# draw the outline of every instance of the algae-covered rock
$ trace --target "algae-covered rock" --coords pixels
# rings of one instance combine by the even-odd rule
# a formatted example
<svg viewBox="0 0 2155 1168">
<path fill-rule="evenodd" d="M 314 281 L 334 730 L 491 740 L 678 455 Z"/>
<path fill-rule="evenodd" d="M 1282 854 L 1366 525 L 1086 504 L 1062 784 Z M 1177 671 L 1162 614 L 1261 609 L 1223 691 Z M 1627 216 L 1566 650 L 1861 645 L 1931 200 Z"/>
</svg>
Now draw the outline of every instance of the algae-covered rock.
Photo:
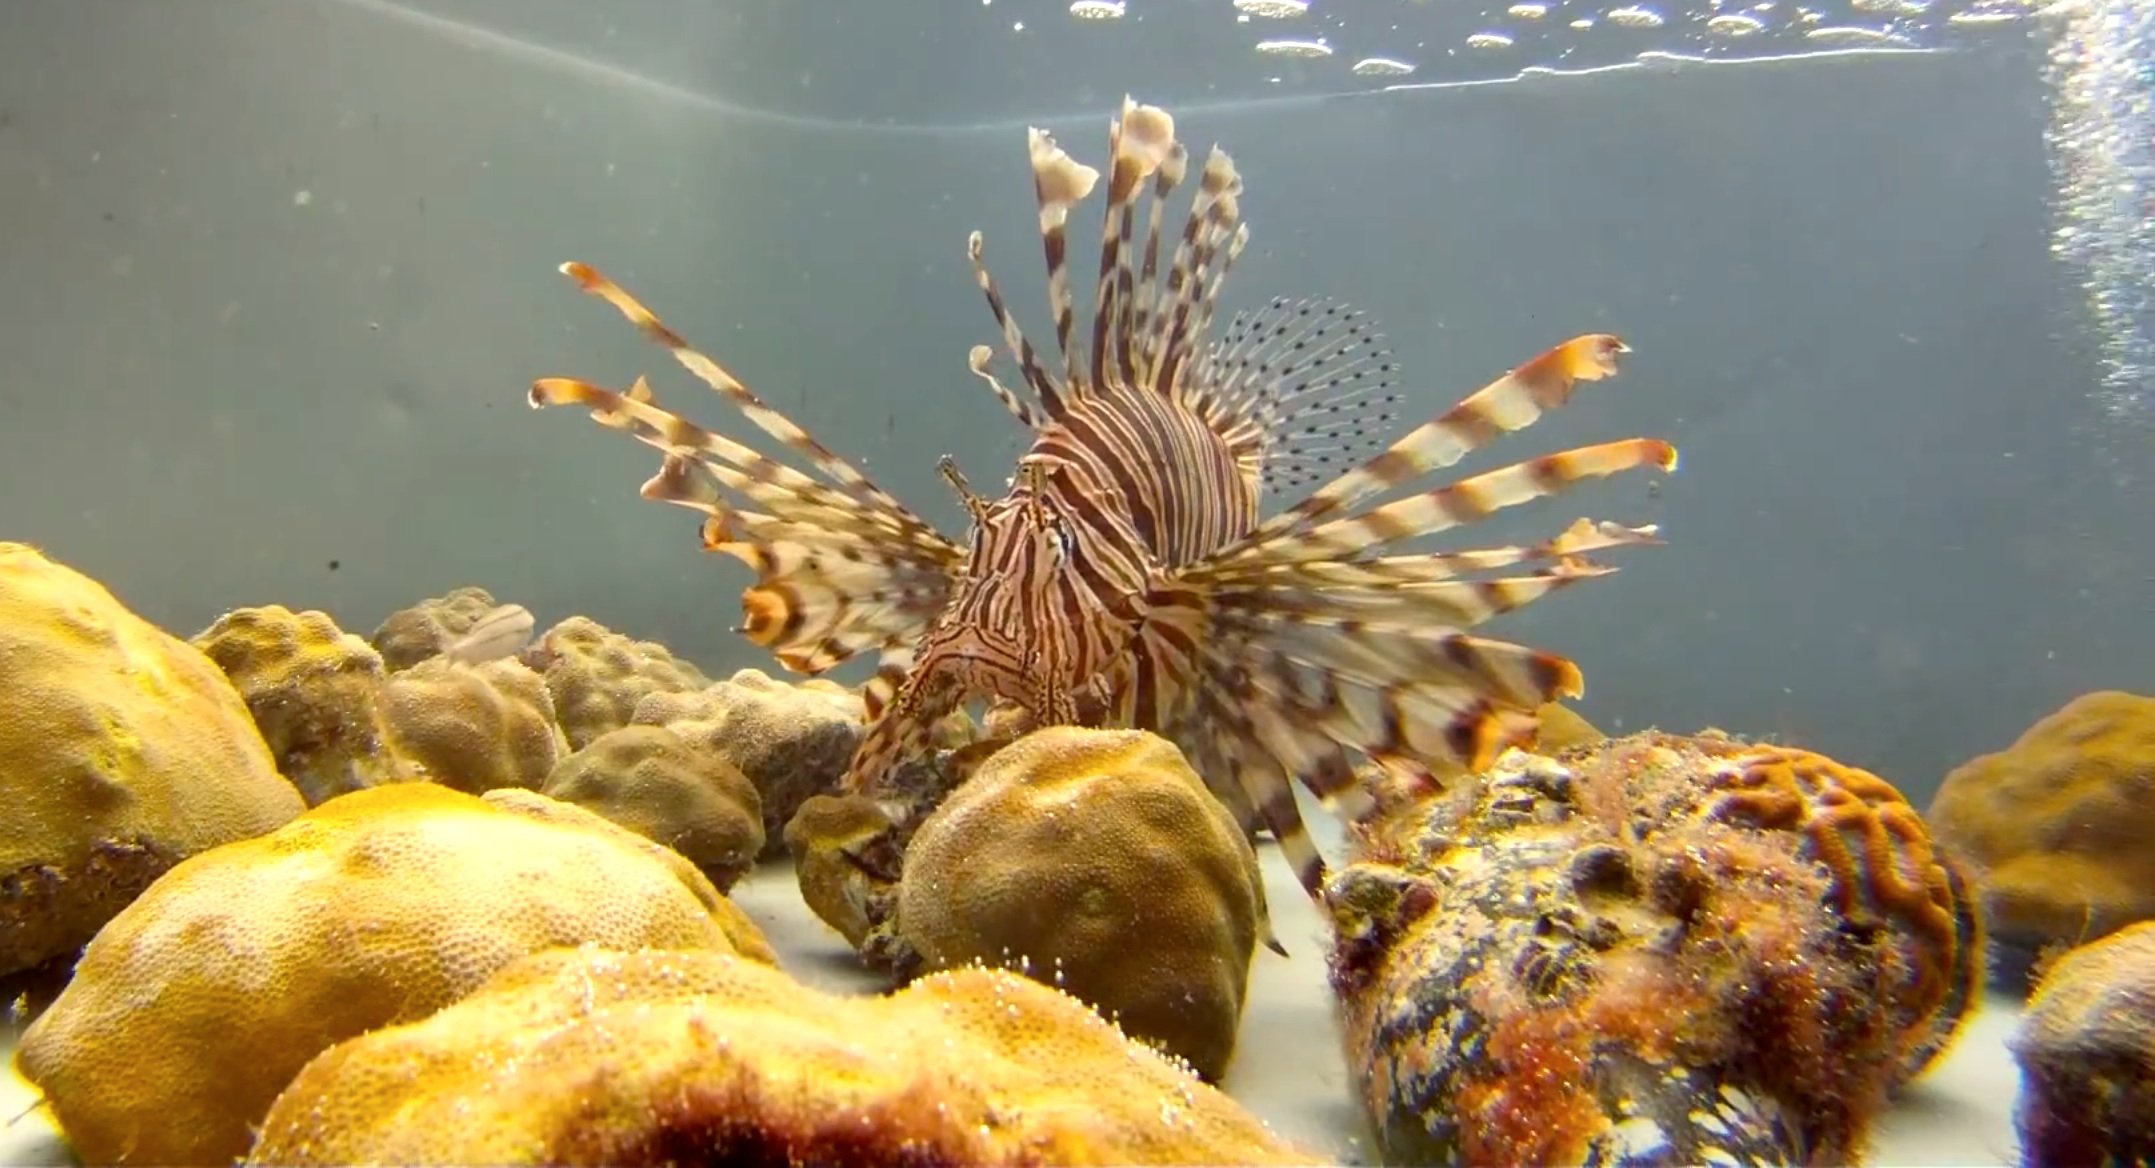
<svg viewBox="0 0 2155 1168">
<path fill-rule="evenodd" d="M 1938 1053 L 1973 1004 L 1983 967 L 1980 925 L 1955 864 L 1934 849 L 1915 810 L 1884 779 L 1808 752 L 1713 738 L 1644 734 L 1570 750 L 1559 760 L 1511 750 L 1488 775 L 1468 776 L 1441 793 L 1388 805 L 1356 832 L 1354 858 L 1323 889 L 1337 932 L 1331 975 L 1341 1003 L 1348 1066 L 1387 1160 L 1421 1163 L 1854 1163 L 1891 1091 Z"/>
<path fill-rule="evenodd" d="M 298 786 L 310 806 L 339 795 L 403 778 L 399 763 L 387 746 L 379 701 L 385 672 L 380 656 L 366 641 L 342 631 L 327 613 L 273 605 L 233 609 L 191 640 L 227 674 L 244 699 L 281 772 Z"/>
<path fill-rule="evenodd" d="M 785 842 L 794 862 L 797 882 L 807 907 L 858 951 L 867 947 L 873 930 L 894 918 L 906 834 L 876 800 L 860 795 L 817 795 L 805 801 L 785 828 Z"/>
<path fill-rule="evenodd" d="M 578 805 L 678 852 L 695 865 L 722 890 L 726 890 L 752 867 L 765 842 L 759 797 L 751 781 L 728 761 L 659 727 L 633 725 L 608 732 L 562 761 L 548 777 L 542 792 L 553 798 Z"/>
<path fill-rule="evenodd" d="M 1208 1080 L 1222 1075 L 1233 1051 L 1254 945 L 1266 931 L 1262 884 L 1256 857 L 1238 824 L 1169 741 L 1147 732 L 1055 727 L 1034 732 L 991 756 L 921 824 L 905 849 L 897 906 L 898 929 L 931 970 L 978 962 L 1018 969 L 1066 990 L 1119 1022 L 1125 1031 L 1186 1059 Z"/>
<path fill-rule="evenodd" d="M 2085 694 L 2034 724 L 2007 749 L 1975 758 L 1949 773 L 1926 814 L 1939 840 L 1975 865 L 1977 882 L 1994 935 L 2024 950 L 2095 939 L 2132 922 L 2155 918 L 2155 767 L 2155 697 L 2112 691 Z"/>
<path fill-rule="evenodd" d="M 271 1107 L 250 1162 L 262 1164 L 823 1164 L 827 1165 L 1242 1164 L 1315 1163 L 1226 1097 L 1117 1031 L 1065 994 L 1005 973 L 970 969 L 926 978 L 888 997 L 837 997 L 804 987 L 775 970 L 716 953 L 609 953 L 587 949 L 540 953 L 504 969 L 476 993 L 432 1017 L 345 1041 L 310 1062 Z"/>
<path fill-rule="evenodd" d="M 751 924 L 681 858 L 581 810 L 526 791 L 499 791 L 481 799 L 421 782 L 370 789 L 331 800 L 266 836 L 222 847 L 182 862 L 112 920 L 86 949 L 72 982 L 26 1032 L 17 1058 L 22 1073 L 41 1091 L 77 1154 L 91 1163 L 208 1164 L 241 1156 L 270 1101 L 314 1054 L 345 1038 L 426 1015 L 466 994 L 502 966 L 533 951 L 579 943 L 740 951 L 767 960 L 771 951 Z"/>
<path fill-rule="evenodd" d="M 711 684 L 702 672 L 658 643 L 632 640 L 585 617 L 568 617 L 545 632 L 523 655 L 524 662 L 542 673 L 550 691 L 556 716 L 572 748 L 579 749 L 604 733 L 628 724 L 640 701 L 652 694 L 695 691 Z"/>
<path fill-rule="evenodd" d="M 432 598 L 390 615 L 369 638 L 389 672 L 400 672 L 441 653 L 498 607 L 496 599 L 484 588 L 471 586 L 456 588 L 444 596 Z"/>
<path fill-rule="evenodd" d="M 861 699 L 847 689 L 819 678 L 792 685 L 750 668 L 698 691 L 656 692 L 642 699 L 635 709 L 635 723 L 661 726 L 728 759 L 753 781 L 761 797 L 768 845 L 773 851 L 782 840 L 785 826 L 808 797 L 834 791 L 860 739 L 863 710 Z"/>
<path fill-rule="evenodd" d="M 0 810 L 0 975 L 71 954 L 164 871 L 189 854 L 273 830 L 304 810 L 299 792 L 279 774 L 247 708 L 222 671 L 197 649 L 142 620 L 94 581 L 23 544 L 0 544 Z"/>
<path fill-rule="evenodd" d="M 2016 1119 L 2026 1163 L 2040 1165 L 2155 1164 L 2155 922 L 2142 922 L 2064 954 L 2046 970 L 2010 1045 L 2023 1073 Z"/>
<path fill-rule="evenodd" d="M 517 660 L 499 659 L 473 665 L 436 657 L 396 673 L 387 680 L 382 701 L 391 745 L 413 775 L 473 794 L 504 788 L 537 789 L 569 750 L 564 734 L 555 722 L 550 693 L 541 676 Z"/>
</svg>

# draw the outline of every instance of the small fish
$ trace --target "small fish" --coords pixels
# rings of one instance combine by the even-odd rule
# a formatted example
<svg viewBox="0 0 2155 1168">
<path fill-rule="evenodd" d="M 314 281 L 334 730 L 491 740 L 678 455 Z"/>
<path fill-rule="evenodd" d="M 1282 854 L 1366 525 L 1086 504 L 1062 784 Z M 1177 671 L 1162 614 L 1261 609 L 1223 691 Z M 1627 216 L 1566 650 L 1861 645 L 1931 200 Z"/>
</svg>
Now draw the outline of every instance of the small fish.
<svg viewBox="0 0 2155 1168">
<path fill-rule="evenodd" d="M 440 654 L 452 662 L 470 665 L 476 665 L 511 656 L 521 651 L 528 643 L 535 624 L 532 614 L 521 605 L 505 604 L 489 610 L 466 632 L 448 645 Z"/>
<path fill-rule="evenodd" d="M 1333 301 L 1276 299 L 1213 330 L 1222 282 L 1250 236 L 1241 218 L 1242 177 L 1217 146 L 1196 171 L 1195 194 L 1181 228 L 1162 231 L 1166 204 L 1192 168 L 1167 111 L 1127 99 L 1110 128 L 1108 173 L 1078 163 L 1036 128 L 1029 144 L 1058 362 L 1026 340 L 985 265 L 981 234 L 968 240 L 973 270 L 1021 380 L 1015 389 L 993 373 L 994 350 L 976 345 L 968 365 L 1032 439 L 1001 497 L 979 495 L 948 456 L 938 468 L 971 521 L 963 542 L 948 538 L 764 401 L 591 266 L 569 262 L 563 274 L 613 307 L 809 469 L 766 455 L 661 407 L 643 378 L 623 392 L 564 377 L 536 381 L 532 406 L 579 406 L 665 455 L 641 495 L 703 512 L 705 547 L 746 561 L 758 578 L 743 594 L 741 632 L 794 671 L 816 675 L 864 651 L 881 657 L 863 693 L 870 720 L 845 787 L 871 796 L 899 763 L 933 749 L 933 726 L 952 709 L 981 698 L 1017 703 L 1038 723 L 1148 728 L 1176 742 L 1245 826 L 1268 825 L 1313 897 L 1324 879 L 1324 861 L 1304 828 L 1293 784 L 1353 815 L 1372 800 L 1354 762 L 1368 758 L 1386 777 L 1435 784 L 1439 774 L 1485 769 L 1505 746 L 1531 743 L 1541 703 L 1582 692 L 1579 668 L 1556 654 L 1470 635 L 1466 630 L 1560 588 L 1612 572 L 1587 554 L 1657 540 L 1656 529 L 1581 520 L 1539 544 L 1405 554 L 1396 547 L 1617 472 L 1676 464 L 1670 444 L 1645 437 L 1568 450 L 1432 487 L 1420 480 L 1567 402 L 1577 384 L 1611 377 L 1626 346 L 1613 335 L 1578 336 L 1519 366 L 1388 445 L 1384 435 L 1399 403 L 1393 363 L 1364 315 Z M 1068 213 L 1106 178 L 1106 206 L 1088 331 L 1080 335 L 1068 259 Z M 1278 491 L 1301 498 L 1266 518 L 1260 501 Z"/>
</svg>

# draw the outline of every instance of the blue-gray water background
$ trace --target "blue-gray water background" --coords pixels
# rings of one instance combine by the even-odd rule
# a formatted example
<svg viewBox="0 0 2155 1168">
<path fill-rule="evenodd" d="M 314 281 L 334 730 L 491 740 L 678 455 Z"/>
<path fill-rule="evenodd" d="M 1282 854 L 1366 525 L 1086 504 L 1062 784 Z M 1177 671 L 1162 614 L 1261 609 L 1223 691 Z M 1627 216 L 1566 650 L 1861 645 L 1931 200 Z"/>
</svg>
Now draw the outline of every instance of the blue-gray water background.
<svg viewBox="0 0 2155 1168">
<path fill-rule="evenodd" d="M 1017 429 L 964 369 L 967 347 L 996 339 L 962 257 L 972 227 L 1037 337 L 1045 338 L 1023 125 L 1041 118 L 1079 158 L 1097 162 L 1122 89 L 1180 110 L 1185 140 L 1227 145 L 1245 174 L 1254 241 L 1229 290 L 1234 305 L 1281 293 L 1348 297 L 1381 319 L 1404 365 L 1413 413 L 1433 413 L 1502 369 L 1578 331 L 1618 330 L 1638 349 L 1624 373 L 1494 453 L 1516 456 L 1643 433 L 1677 441 L 1684 466 L 1655 492 L 1641 476 L 1577 490 L 1489 533 L 1540 538 L 1579 516 L 1663 524 L 1669 546 L 1615 555 L 1621 574 L 1554 597 L 1486 630 L 1575 656 L 1590 680 L 1583 709 L 1597 724 L 1773 734 L 1882 772 L 1924 802 L 1945 770 L 2090 688 L 2149 688 L 2155 673 L 2155 478 L 2144 437 L 2098 396 L 2104 340 L 2078 273 L 2051 252 L 2055 204 L 2042 47 L 2022 29 L 1947 53 L 1641 70 L 1325 100 L 1314 62 L 1254 58 L 1229 21 L 1219 38 L 1179 26 L 1016 30 L 963 5 L 748 4 L 719 21 L 677 3 L 594 6 L 442 0 L 427 11 L 510 39 L 356 0 L 15 0 L 0 17 L 0 533 L 42 545 L 183 636 L 239 604 L 324 608 L 362 635 L 395 608 L 475 582 L 551 621 L 581 612 L 722 671 L 769 661 L 730 632 L 746 570 L 699 552 L 693 515 L 635 499 L 656 455 L 569 412 L 531 413 L 522 398 L 532 377 L 561 373 L 619 385 L 647 371 L 668 403 L 741 435 L 748 427 L 553 268 L 570 257 L 600 266 L 814 433 L 949 530 L 959 515 L 932 462 L 949 450 L 981 484 L 998 483 L 1019 448 Z"/>
</svg>

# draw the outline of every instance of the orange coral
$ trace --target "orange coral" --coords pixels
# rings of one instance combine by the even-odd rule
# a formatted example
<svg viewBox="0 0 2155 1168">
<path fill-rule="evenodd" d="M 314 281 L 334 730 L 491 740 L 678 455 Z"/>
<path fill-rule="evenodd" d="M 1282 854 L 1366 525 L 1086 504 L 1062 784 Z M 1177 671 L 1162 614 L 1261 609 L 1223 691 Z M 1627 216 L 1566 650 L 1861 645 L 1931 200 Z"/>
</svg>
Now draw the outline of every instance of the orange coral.
<svg viewBox="0 0 2155 1168">
<path fill-rule="evenodd" d="M 1890 783 L 1874 774 L 1802 749 L 1724 742 L 1738 769 L 1723 776 L 1704 811 L 1709 815 L 1752 827 L 1801 832 L 1809 842 L 1805 855 L 1828 869 L 1835 910 L 1851 925 L 1860 928 L 1888 926 L 1911 935 L 1914 944 L 1904 947 L 1909 982 L 1898 990 L 1919 1022 L 1956 993 L 1968 993 L 1980 976 L 1981 935 L 1965 936 L 1981 918 L 1962 909 L 1952 860 L 1935 849 L 1921 816 Z M 1931 1036 L 1917 1032 L 1914 1045 L 1923 1049 Z"/>
<path fill-rule="evenodd" d="M 1649 733 L 1566 751 L 1560 760 L 1518 752 L 1446 791 L 1387 808 L 1356 830 L 1357 859 L 1326 886 L 1339 938 L 1332 960 L 1352 1070 L 1388 1159 L 1477 1163 L 1765 1161 L 1856 1156 L 1888 1093 L 1940 1048 L 1972 996 L 1981 957 L 1954 867 L 1936 855 L 1912 810 L 1883 779 L 1807 752 Z"/>
</svg>

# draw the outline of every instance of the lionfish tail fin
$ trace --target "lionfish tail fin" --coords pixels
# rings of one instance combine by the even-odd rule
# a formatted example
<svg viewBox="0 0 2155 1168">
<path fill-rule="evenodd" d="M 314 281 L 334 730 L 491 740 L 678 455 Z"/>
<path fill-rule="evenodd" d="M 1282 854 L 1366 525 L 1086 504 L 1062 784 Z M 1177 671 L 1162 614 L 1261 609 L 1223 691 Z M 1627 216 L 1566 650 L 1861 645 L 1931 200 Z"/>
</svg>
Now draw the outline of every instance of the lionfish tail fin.
<svg viewBox="0 0 2155 1168">
<path fill-rule="evenodd" d="M 684 507 L 705 515 L 701 534 L 705 548 L 734 556 L 754 568 L 758 580 L 742 594 L 743 635 L 769 649 L 788 669 L 816 674 L 865 650 L 895 651 L 910 646 L 942 608 L 962 553 L 934 529 L 756 396 L 709 357 L 694 349 L 625 291 L 587 265 L 571 263 L 562 267 L 584 290 L 608 302 L 645 333 L 665 345 L 682 365 L 741 409 L 751 422 L 807 461 L 821 479 L 663 408 L 645 378 L 621 392 L 571 378 L 540 378 L 529 390 L 532 407 L 580 406 L 602 425 L 627 432 L 665 455 L 660 472 L 642 486 L 643 497 Z"/>
<path fill-rule="evenodd" d="M 1476 522 L 1501 509 L 1559 493 L 1578 482 L 1640 468 L 1674 468 L 1675 451 L 1659 439 L 1631 439 L 1546 455 L 1384 502 L 1369 503 L 1456 461 L 1500 434 L 1521 429 L 1568 398 L 1576 382 L 1610 375 L 1623 344 L 1612 336 L 1581 337 L 1527 363 L 1316 491 L 1247 538 L 1175 573 L 1177 582 L 1201 594 L 1202 627 L 1194 636 L 1202 697 L 1207 752 L 1236 766 L 1248 800 L 1277 837 L 1313 896 L 1324 876 L 1322 858 L 1308 839 L 1294 796 L 1293 782 L 1352 816 L 1367 807 L 1372 795 L 1350 762 L 1359 755 L 1394 775 L 1484 771 L 1506 747 L 1531 744 L 1541 704 L 1584 691 L 1576 664 L 1553 653 L 1471 634 L 1473 627 L 1572 584 L 1614 571 L 1590 558 L 1594 552 L 1659 541 L 1657 529 L 1580 520 L 1543 543 L 1442 553 L 1386 554 L 1395 545 Z"/>
</svg>

